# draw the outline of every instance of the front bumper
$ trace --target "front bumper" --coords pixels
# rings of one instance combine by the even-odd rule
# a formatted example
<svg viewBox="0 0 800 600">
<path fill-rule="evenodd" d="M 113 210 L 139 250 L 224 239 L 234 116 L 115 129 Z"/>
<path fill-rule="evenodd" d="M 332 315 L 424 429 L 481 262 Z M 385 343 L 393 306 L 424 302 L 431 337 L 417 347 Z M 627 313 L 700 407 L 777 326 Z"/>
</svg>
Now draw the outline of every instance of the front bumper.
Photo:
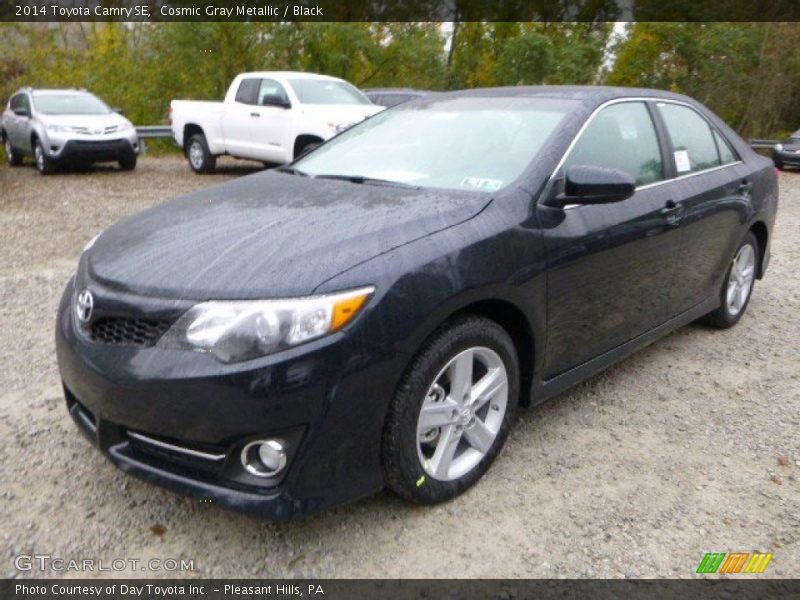
<svg viewBox="0 0 800 600">
<path fill-rule="evenodd" d="M 800 153 L 792 151 L 773 151 L 773 160 L 777 163 L 781 163 L 785 165 L 794 166 L 800 167 Z"/>
<path fill-rule="evenodd" d="M 178 492 L 269 519 L 281 520 L 334 506 L 378 491 L 383 485 L 380 463 L 380 440 L 384 417 L 396 376 L 392 362 L 372 351 L 359 331 L 343 332 L 282 353 L 234 365 L 223 365 L 208 354 L 154 347 L 134 348 L 93 343 L 77 328 L 72 317 L 73 286 L 71 281 L 63 295 L 58 315 L 56 338 L 58 362 L 70 413 L 83 433 L 121 470 Z M 250 440 L 276 436 L 289 442 L 288 468 L 273 480 L 260 479 L 246 473 L 239 459 L 240 449 Z M 218 460 L 208 461 L 141 442 L 132 433 L 203 454 L 224 456 Z M 94 286 L 96 297 L 103 298 L 103 291 Z"/>
<path fill-rule="evenodd" d="M 139 151 L 139 143 L 135 130 L 128 134 L 112 134 L 100 136 L 83 136 L 76 138 L 60 137 L 54 134 L 49 134 L 45 144 L 46 152 L 52 159 L 65 162 L 69 161 L 96 162 L 117 161 L 129 157 L 137 155 Z"/>
</svg>

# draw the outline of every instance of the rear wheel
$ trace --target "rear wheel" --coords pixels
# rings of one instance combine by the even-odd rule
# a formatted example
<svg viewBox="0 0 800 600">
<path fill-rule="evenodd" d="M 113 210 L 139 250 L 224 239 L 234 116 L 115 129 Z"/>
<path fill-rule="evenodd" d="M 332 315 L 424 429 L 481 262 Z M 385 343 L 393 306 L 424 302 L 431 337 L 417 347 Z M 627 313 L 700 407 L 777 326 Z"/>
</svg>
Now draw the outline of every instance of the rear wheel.
<svg viewBox="0 0 800 600">
<path fill-rule="evenodd" d="M 216 158 L 209 150 L 205 136 L 201 132 L 191 136 L 188 141 L 186 147 L 186 155 L 191 168 L 197 173 L 204 174 L 212 173 L 215 169 L 216 163 Z"/>
<path fill-rule="evenodd" d="M 737 249 L 731 262 L 720 292 L 721 304 L 719 308 L 705 316 L 702 321 L 711 326 L 724 329 L 734 326 L 741 318 L 748 306 L 754 284 L 760 258 L 759 245 L 752 232 L 748 232 L 747 236 Z"/>
<path fill-rule="evenodd" d="M 4 147 L 8 163 L 11 166 L 21 166 L 23 159 L 22 154 L 15 151 L 12 146 L 10 140 L 4 136 Z"/>
<path fill-rule="evenodd" d="M 486 472 L 505 442 L 517 407 L 519 388 L 519 369 L 515 348 L 508 334 L 496 323 L 483 317 L 465 316 L 448 323 L 431 336 L 412 362 L 395 395 L 384 427 L 382 458 L 385 480 L 389 488 L 403 497 L 422 504 L 431 504 L 449 500 L 473 485 Z"/>
<path fill-rule="evenodd" d="M 43 175 L 48 175 L 55 172 L 55 164 L 53 160 L 48 157 L 42 144 L 38 139 L 34 139 L 34 157 L 37 170 Z"/>
</svg>

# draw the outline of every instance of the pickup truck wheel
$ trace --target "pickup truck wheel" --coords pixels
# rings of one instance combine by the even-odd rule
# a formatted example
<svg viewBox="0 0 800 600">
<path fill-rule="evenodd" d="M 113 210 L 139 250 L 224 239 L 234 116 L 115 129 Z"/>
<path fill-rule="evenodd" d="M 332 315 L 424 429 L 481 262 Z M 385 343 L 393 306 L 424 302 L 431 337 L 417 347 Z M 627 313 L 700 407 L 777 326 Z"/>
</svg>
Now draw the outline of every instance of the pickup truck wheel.
<svg viewBox="0 0 800 600">
<path fill-rule="evenodd" d="M 34 142 L 34 157 L 37 170 L 43 175 L 49 175 L 55 172 L 55 165 L 53 160 L 48 157 L 40 141 L 37 138 Z"/>
<path fill-rule="evenodd" d="M 8 163 L 11 166 L 20 166 L 22 163 L 22 154 L 15 152 L 10 142 L 11 141 L 4 137 L 4 147 Z"/>
<path fill-rule="evenodd" d="M 204 134 L 194 134 L 189 139 L 186 146 L 186 155 L 192 170 L 197 173 L 204 174 L 213 173 L 216 163 L 216 157 L 212 155 L 209 149 Z"/>
</svg>

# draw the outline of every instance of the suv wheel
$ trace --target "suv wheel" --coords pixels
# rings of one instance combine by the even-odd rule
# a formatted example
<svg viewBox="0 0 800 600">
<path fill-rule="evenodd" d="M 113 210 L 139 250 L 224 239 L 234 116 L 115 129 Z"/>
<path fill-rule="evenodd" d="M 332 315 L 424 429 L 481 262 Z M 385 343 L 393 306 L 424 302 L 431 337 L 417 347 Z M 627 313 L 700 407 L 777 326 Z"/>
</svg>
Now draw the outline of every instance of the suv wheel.
<svg viewBox="0 0 800 600">
<path fill-rule="evenodd" d="M 199 133 L 191 136 L 187 142 L 186 147 L 186 155 L 191 168 L 194 172 L 204 174 L 213 173 L 216 163 L 216 157 L 210 153 L 205 136 Z"/>
<path fill-rule="evenodd" d="M 7 137 L 3 136 L 4 143 L 4 147 L 8 163 L 11 166 L 18 166 L 22 164 L 23 159 L 21 154 L 16 152 L 13 148 L 10 141 Z"/>
<path fill-rule="evenodd" d="M 132 153 L 125 156 L 119 160 L 119 165 L 121 169 L 126 171 L 130 171 L 135 169 L 137 164 L 137 155 Z"/>
<path fill-rule="evenodd" d="M 390 408 L 383 434 L 382 459 L 385 479 L 388 487 L 401 496 L 422 504 L 431 504 L 449 500 L 473 485 L 486 472 L 505 442 L 517 407 L 519 388 L 519 366 L 515 348 L 508 334 L 496 323 L 483 317 L 467 316 L 449 322 L 432 335 L 412 362 L 397 391 Z"/>
<path fill-rule="evenodd" d="M 34 157 L 37 170 L 43 175 L 47 175 L 52 174 L 55 170 L 55 165 L 52 159 L 47 156 L 43 147 L 40 141 L 37 138 L 34 142 Z"/>
</svg>

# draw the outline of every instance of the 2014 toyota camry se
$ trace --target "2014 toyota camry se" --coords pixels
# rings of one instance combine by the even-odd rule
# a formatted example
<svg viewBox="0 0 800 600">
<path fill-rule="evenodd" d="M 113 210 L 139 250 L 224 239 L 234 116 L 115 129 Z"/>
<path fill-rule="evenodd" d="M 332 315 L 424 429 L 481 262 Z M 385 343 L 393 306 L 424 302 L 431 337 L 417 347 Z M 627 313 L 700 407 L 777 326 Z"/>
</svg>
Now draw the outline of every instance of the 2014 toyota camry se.
<svg viewBox="0 0 800 600">
<path fill-rule="evenodd" d="M 80 429 L 121 469 L 140 478 L 229 507 L 278 520 L 363 497 L 385 487 L 413 501 L 428 504 L 451 499 L 484 475 L 506 440 L 518 406 L 540 402 L 695 319 L 723 329 L 734 325 L 746 311 L 755 280 L 765 275 L 777 205 L 775 168 L 703 105 L 684 96 L 659 91 L 589 87 L 524 87 L 451 93 L 414 101 L 377 115 L 330 140 L 288 166 L 211 187 L 122 220 L 88 244 L 63 295 L 57 319 L 57 353 L 68 409 Z"/>
</svg>

